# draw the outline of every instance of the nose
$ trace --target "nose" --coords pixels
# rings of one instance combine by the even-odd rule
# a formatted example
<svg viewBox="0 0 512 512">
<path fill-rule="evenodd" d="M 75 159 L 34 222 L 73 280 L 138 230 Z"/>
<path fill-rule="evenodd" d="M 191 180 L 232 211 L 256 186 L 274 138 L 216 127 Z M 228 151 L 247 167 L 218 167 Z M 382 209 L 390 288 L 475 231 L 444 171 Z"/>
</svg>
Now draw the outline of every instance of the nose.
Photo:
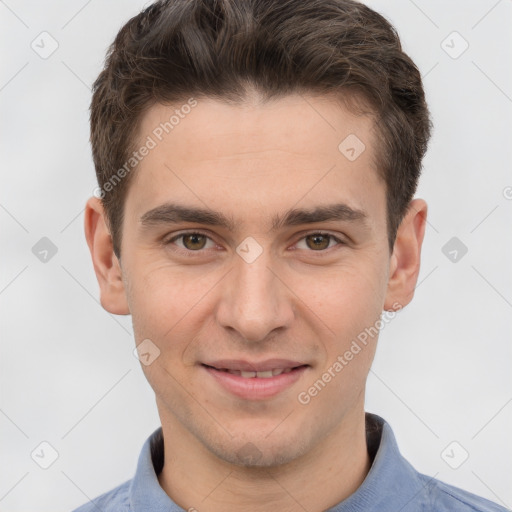
<svg viewBox="0 0 512 512">
<path fill-rule="evenodd" d="M 273 263 L 269 250 L 264 250 L 255 261 L 249 262 L 234 254 L 234 266 L 223 281 L 221 289 L 221 298 L 216 311 L 217 320 L 223 328 L 236 332 L 239 336 L 241 341 L 253 344 L 264 341 L 278 332 L 290 327 L 295 315 L 295 309 L 293 305 L 294 298 L 293 294 L 286 285 L 283 273 L 279 271 L 279 264 Z"/>
</svg>

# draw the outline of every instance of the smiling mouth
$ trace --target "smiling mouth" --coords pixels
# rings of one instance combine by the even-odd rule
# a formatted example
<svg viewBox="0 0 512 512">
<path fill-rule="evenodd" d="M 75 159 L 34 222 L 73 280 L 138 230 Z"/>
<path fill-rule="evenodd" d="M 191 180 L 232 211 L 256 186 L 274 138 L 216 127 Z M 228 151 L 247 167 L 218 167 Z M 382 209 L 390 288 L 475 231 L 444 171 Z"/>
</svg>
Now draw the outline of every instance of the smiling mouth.
<svg viewBox="0 0 512 512">
<path fill-rule="evenodd" d="M 249 371 L 237 370 L 222 368 L 218 368 L 205 364 L 203 364 L 204 367 L 221 372 L 227 373 L 239 376 L 246 379 L 261 378 L 261 379 L 270 378 L 284 374 L 290 373 L 304 368 L 309 365 L 302 365 L 294 367 L 280 368 L 275 368 L 263 371 Z"/>
</svg>

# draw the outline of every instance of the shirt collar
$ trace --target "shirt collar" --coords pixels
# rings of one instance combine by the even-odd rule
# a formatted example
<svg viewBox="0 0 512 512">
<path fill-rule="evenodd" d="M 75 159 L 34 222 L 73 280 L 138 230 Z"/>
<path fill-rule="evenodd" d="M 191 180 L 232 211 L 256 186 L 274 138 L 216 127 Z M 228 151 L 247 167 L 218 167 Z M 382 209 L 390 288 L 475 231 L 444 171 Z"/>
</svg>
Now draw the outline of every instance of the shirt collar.
<svg viewBox="0 0 512 512">
<path fill-rule="evenodd" d="M 366 421 L 367 445 L 370 456 L 373 460 L 370 471 L 361 485 L 353 494 L 326 512 L 345 512 L 376 511 L 383 512 L 401 510 L 405 511 L 409 507 L 418 510 L 420 494 L 425 484 L 411 465 L 401 456 L 393 433 L 389 424 L 379 416 L 367 412 Z M 130 498 L 131 509 L 135 512 L 183 512 L 182 508 L 175 504 L 160 486 L 157 475 L 163 466 L 163 456 L 164 452 L 162 431 L 160 427 L 146 440 L 139 457 L 136 473 L 130 484 Z"/>
<path fill-rule="evenodd" d="M 411 510 L 422 510 L 420 503 L 423 499 L 422 491 L 425 485 L 420 475 L 403 457 L 400 453 L 392 430 L 389 424 L 383 419 L 377 415 L 366 413 L 366 426 L 367 444 L 370 455 L 373 460 L 370 470 L 365 479 L 356 492 L 326 512 L 359 512 L 363 510 L 368 511 L 391 512 Z"/>
</svg>

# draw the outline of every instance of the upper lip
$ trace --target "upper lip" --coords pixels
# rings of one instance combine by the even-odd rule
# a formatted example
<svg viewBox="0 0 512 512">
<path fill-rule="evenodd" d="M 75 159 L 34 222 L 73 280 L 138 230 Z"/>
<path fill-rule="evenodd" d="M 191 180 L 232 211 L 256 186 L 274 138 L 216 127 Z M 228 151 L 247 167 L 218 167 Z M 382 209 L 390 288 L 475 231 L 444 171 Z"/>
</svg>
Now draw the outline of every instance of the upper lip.
<svg viewBox="0 0 512 512">
<path fill-rule="evenodd" d="M 221 369 L 258 372 L 266 371 L 280 368 L 284 369 L 307 365 L 307 363 L 285 359 L 279 359 L 269 359 L 257 362 L 253 361 L 226 359 L 204 362 L 202 364 L 213 367 L 220 370 Z"/>
</svg>

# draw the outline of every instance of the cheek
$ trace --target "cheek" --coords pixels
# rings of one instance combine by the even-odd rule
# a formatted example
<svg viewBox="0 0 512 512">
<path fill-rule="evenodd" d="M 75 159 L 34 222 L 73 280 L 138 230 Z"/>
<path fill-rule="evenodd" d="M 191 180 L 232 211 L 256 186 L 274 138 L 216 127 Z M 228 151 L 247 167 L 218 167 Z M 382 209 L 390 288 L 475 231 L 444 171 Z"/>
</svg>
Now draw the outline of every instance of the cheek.
<svg viewBox="0 0 512 512">
<path fill-rule="evenodd" d="M 362 331 L 375 323 L 382 311 L 385 294 L 385 267 L 375 254 L 371 254 L 353 253 L 343 263 L 329 267 L 311 267 L 306 270 L 302 267 L 283 272 L 283 279 L 294 293 L 283 291 L 283 300 L 291 301 L 298 310 L 297 326 L 291 326 L 292 330 L 298 326 L 307 323 L 325 345 L 326 352 L 342 351 L 347 344 Z M 137 343 L 148 337 L 174 356 L 179 352 L 183 353 L 191 339 L 202 329 L 206 328 L 205 323 L 214 322 L 213 312 L 223 298 L 216 286 L 229 288 L 231 276 L 225 271 L 215 267 L 173 266 L 167 262 L 133 261 L 129 284 L 129 301 Z M 144 272 L 136 271 L 144 268 Z"/>
<path fill-rule="evenodd" d="M 386 286 L 385 271 L 374 261 L 364 261 L 362 256 L 356 265 L 341 265 L 331 269 L 327 272 L 304 275 L 297 283 L 297 295 L 303 299 L 305 304 L 318 319 L 322 320 L 328 330 L 337 334 L 339 343 L 345 343 L 349 335 L 356 335 L 370 324 L 374 324 L 381 314 L 385 298 Z"/>
<path fill-rule="evenodd" d="M 353 268 L 332 275 L 331 279 L 324 281 L 323 292 L 316 294 L 308 305 L 329 329 L 325 329 L 326 336 L 320 336 L 326 355 L 311 385 L 323 388 L 322 382 L 326 384 L 326 392 L 318 403 L 330 404 L 343 398 L 347 405 L 351 399 L 356 400 L 364 390 L 365 381 L 374 357 L 379 331 L 378 327 L 385 296 L 385 281 L 375 266 L 366 266 L 366 272 Z"/>
<path fill-rule="evenodd" d="M 148 338 L 154 341 L 164 352 L 175 356 L 177 352 L 183 352 L 189 340 L 199 327 L 198 316 L 204 309 L 208 301 L 208 291 L 214 288 L 215 284 L 218 280 L 217 273 L 208 271 L 196 272 L 176 267 L 171 267 L 167 264 L 159 265 L 139 265 L 139 268 L 145 268 L 145 272 L 133 275 L 130 284 L 129 300 L 135 334 L 137 341 Z"/>
</svg>

